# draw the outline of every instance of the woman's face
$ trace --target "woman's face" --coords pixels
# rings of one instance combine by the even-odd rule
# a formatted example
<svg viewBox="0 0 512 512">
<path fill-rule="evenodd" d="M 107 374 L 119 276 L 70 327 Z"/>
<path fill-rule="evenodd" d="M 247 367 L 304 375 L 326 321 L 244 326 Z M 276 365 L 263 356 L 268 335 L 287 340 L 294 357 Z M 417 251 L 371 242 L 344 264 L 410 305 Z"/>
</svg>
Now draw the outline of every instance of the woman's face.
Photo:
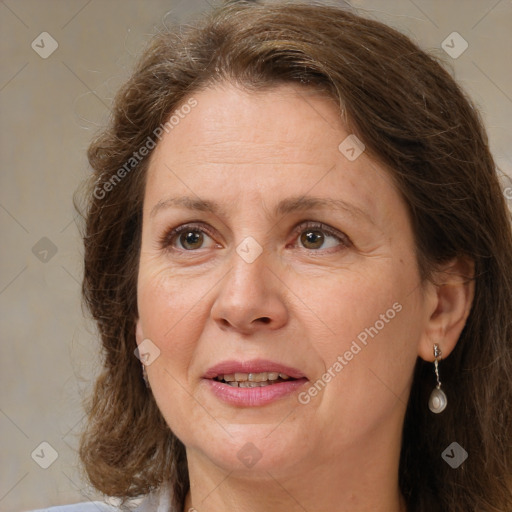
<svg viewBox="0 0 512 512">
<path fill-rule="evenodd" d="M 432 305 L 420 283 L 412 231 L 406 207 L 388 173 L 362 150 L 342 123 L 335 103 L 311 90 L 289 84 L 254 94 L 226 84 L 194 94 L 197 104 L 161 139 L 151 158 L 146 184 L 138 289 L 137 342 L 154 354 L 147 368 L 152 391 L 169 426 L 187 447 L 189 458 L 199 457 L 227 470 L 291 472 L 319 463 L 356 459 L 354 454 L 367 453 L 368 461 L 381 449 L 397 451 L 413 370 Z"/>
</svg>

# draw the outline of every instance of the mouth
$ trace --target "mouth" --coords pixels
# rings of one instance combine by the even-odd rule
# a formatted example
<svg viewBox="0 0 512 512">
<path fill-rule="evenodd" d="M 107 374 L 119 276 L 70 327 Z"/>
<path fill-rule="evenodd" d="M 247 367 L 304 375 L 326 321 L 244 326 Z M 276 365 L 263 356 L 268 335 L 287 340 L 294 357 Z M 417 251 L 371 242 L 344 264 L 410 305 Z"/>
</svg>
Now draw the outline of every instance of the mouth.
<svg viewBox="0 0 512 512">
<path fill-rule="evenodd" d="M 227 361 L 210 368 L 203 377 L 210 391 L 220 400 L 231 405 L 242 407 L 262 406 L 290 395 L 295 392 L 308 381 L 304 374 L 297 369 L 274 362 L 265 360 L 241 361 Z"/>
<path fill-rule="evenodd" d="M 226 374 L 217 376 L 213 380 L 227 384 L 233 387 L 247 388 L 262 387 L 278 384 L 284 382 L 298 380 L 284 373 L 274 372 L 262 372 L 258 373 L 242 373 Z"/>
</svg>

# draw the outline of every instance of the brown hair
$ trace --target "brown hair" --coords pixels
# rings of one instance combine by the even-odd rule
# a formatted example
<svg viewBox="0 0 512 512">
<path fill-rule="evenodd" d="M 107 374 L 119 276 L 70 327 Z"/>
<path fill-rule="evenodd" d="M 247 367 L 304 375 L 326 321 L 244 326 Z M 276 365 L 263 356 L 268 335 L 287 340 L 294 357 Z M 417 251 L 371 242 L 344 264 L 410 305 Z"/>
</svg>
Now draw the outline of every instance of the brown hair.
<svg viewBox="0 0 512 512">
<path fill-rule="evenodd" d="M 136 289 L 145 176 L 151 151 L 139 161 L 139 150 L 189 97 L 210 84 L 226 80 L 254 90 L 286 82 L 316 87 L 327 92 L 341 107 L 347 127 L 363 141 L 370 155 L 386 166 L 409 206 L 422 277 L 428 279 L 436 265 L 461 255 L 475 262 L 475 295 L 472 310 L 454 352 L 441 363 L 443 382 L 450 404 L 440 416 L 427 410 L 428 395 L 435 383 L 431 364 L 418 359 L 404 425 L 399 482 L 410 511 L 512 511 L 511 469 L 512 465 L 512 336 L 510 316 L 512 309 L 512 242 L 510 219 L 482 123 L 472 104 L 441 65 L 402 34 L 382 24 L 336 7 L 306 4 L 253 4 L 241 2 L 215 10 L 199 23 L 154 37 L 131 77 L 116 96 L 110 125 L 92 142 L 87 155 L 94 172 L 88 191 L 85 230 L 85 268 L 83 291 L 85 302 L 97 323 L 103 345 L 105 366 L 89 404 L 89 421 L 81 443 L 80 454 L 92 484 L 107 495 L 129 497 L 144 494 L 170 480 L 176 507 L 181 507 L 189 485 L 184 446 L 168 428 L 141 376 L 141 365 L 135 356 Z M 470 454 L 465 463 L 455 471 L 441 457 L 442 451 L 455 440 Z"/>
</svg>

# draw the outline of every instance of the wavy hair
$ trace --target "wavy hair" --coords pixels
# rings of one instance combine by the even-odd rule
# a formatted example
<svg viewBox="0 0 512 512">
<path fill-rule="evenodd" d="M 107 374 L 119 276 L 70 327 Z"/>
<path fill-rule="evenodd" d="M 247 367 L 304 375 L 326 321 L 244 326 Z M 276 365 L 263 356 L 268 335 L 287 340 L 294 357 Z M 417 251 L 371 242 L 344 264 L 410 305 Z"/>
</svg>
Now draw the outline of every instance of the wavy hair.
<svg viewBox="0 0 512 512">
<path fill-rule="evenodd" d="M 239 2 L 215 9 L 194 24 L 157 34 L 146 48 L 131 77 L 114 98 L 110 123 L 95 137 L 87 152 L 93 173 L 85 194 L 83 297 L 101 336 L 105 364 L 88 404 L 88 423 L 81 440 L 80 455 L 91 483 L 105 494 L 126 498 L 143 495 L 170 481 L 175 507 L 182 507 L 189 485 L 185 448 L 166 424 L 151 393 L 142 380 L 140 363 L 134 355 L 138 263 L 146 169 L 157 130 L 196 92 L 217 82 L 230 81 L 254 91 L 285 83 L 319 88 L 339 104 L 346 127 L 365 143 L 367 153 L 386 166 L 409 207 L 422 278 L 427 280 L 438 265 L 460 255 L 475 262 L 475 295 L 471 313 L 454 351 L 442 363 L 443 384 L 451 403 L 442 415 L 433 415 L 426 406 L 434 381 L 431 364 L 418 359 L 405 419 L 398 480 L 410 511 L 493 512 L 512 510 L 512 328 L 512 242 L 510 217 L 481 119 L 473 105 L 442 65 L 402 34 L 381 23 L 340 8 L 308 3 L 266 4 Z M 444 462 L 440 454 L 454 439 L 470 454 L 464 464 L 455 471 Z"/>
</svg>

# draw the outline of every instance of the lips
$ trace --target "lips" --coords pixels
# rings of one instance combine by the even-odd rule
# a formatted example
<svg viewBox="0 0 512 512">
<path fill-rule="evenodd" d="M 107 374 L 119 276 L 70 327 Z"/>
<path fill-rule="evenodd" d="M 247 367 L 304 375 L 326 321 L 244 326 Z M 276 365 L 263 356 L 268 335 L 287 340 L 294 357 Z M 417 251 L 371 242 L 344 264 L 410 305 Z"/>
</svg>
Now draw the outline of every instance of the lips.
<svg viewBox="0 0 512 512">
<path fill-rule="evenodd" d="M 216 365 L 208 370 L 203 377 L 211 392 L 218 398 L 232 405 L 250 407 L 264 405 L 291 394 L 308 381 L 301 371 L 292 367 L 271 361 L 259 359 L 250 361 L 226 361 Z"/>
</svg>

